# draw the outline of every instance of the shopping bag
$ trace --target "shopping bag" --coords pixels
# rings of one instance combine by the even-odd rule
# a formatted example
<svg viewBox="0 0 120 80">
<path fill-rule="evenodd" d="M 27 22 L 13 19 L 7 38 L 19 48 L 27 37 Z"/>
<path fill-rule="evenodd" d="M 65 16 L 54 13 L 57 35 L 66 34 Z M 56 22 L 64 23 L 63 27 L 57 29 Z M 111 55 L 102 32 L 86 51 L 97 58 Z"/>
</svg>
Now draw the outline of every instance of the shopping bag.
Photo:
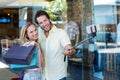
<svg viewBox="0 0 120 80">
<path fill-rule="evenodd" d="M 31 59 L 33 55 L 33 53 L 35 46 L 33 45 L 28 46 L 24 46 L 13 44 L 3 57 L 3 59 L 7 62 L 5 63 L 12 64 L 29 64 Z"/>
<path fill-rule="evenodd" d="M 33 57 L 32 58 L 30 64 L 26 65 L 16 64 L 10 64 L 9 67 L 10 69 L 15 70 L 23 70 L 28 69 L 41 67 L 39 66 L 40 62 L 38 62 L 38 48 L 36 47 L 34 51 Z"/>
</svg>

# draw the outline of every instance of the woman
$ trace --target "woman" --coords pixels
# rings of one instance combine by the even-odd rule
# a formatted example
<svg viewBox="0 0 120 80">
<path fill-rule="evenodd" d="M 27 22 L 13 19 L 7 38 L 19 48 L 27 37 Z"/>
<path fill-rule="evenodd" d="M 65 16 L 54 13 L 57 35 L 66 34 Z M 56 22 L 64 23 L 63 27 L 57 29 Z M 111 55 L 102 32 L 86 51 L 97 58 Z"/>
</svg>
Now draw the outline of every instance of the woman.
<svg viewBox="0 0 120 80">
<path fill-rule="evenodd" d="M 37 42 L 38 40 L 38 33 L 37 29 L 33 23 L 29 22 L 27 22 L 25 26 L 22 27 L 20 34 L 20 38 L 22 41 L 24 46 L 25 44 L 25 46 L 34 45 L 35 44 L 38 48 L 38 53 L 39 51 L 38 56 L 41 58 L 38 58 L 42 60 L 39 60 L 41 64 L 40 67 L 41 65 L 42 69 L 40 68 L 28 69 L 23 72 L 25 73 L 24 76 L 23 80 L 45 80 L 40 78 L 42 77 L 41 72 L 43 71 L 44 65 L 44 61 L 43 54 L 40 47 L 39 43 Z"/>
</svg>

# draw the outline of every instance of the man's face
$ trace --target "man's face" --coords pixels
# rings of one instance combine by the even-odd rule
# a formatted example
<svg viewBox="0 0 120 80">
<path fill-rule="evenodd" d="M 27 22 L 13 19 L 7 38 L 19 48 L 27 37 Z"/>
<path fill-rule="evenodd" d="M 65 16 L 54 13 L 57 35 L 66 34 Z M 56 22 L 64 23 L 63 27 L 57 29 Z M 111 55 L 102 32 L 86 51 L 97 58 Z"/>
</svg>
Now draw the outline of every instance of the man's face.
<svg viewBox="0 0 120 80">
<path fill-rule="evenodd" d="M 37 21 L 39 25 L 45 32 L 49 32 L 49 31 L 51 28 L 51 24 L 49 19 L 44 15 L 43 15 L 39 17 L 38 16 Z"/>
</svg>

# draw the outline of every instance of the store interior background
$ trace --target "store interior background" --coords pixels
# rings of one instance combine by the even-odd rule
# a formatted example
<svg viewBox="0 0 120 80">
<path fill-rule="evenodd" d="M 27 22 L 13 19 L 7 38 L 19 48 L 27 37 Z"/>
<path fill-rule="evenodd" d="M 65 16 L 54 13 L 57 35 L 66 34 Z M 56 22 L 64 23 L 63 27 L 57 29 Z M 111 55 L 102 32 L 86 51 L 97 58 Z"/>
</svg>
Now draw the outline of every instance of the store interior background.
<svg viewBox="0 0 120 80">
<path fill-rule="evenodd" d="M 100 31 L 96 33 L 96 37 L 92 40 L 88 40 L 81 44 L 83 46 L 77 49 L 81 51 L 82 56 L 78 57 L 75 57 L 69 60 L 68 76 L 68 80 L 119 80 L 120 78 L 120 68 L 119 70 L 120 63 L 118 59 L 120 57 L 114 53 L 118 53 L 119 55 L 119 51 L 116 51 L 110 52 L 111 54 L 105 52 L 105 55 L 99 54 L 99 50 L 106 49 L 110 47 L 115 48 L 119 48 L 119 39 L 118 39 L 120 34 L 118 25 L 120 20 L 120 1 L 118 0 L 103 0 L 105 1 L 97 0 L 58 0 L 61 1 L 65 1 L 67 5 L 66 6 L 65 10 L 64 11 L 63 9 L 62 14 L 55 15 L 62 19 L 54 21 L 54 24 L 61 28 L 63 28 L 65 22 L 68 21 L 73 21 L 77 23 L 79 27 L 80 34 L 79 35 L 79 42 L 89 37 L 91 35 L 88 35 L 86 31 L 86 27 L 95 24 L 99 24 L 100 28 Z M 34 23 L 34 15 L 37 10 L 42 9 L 48 4 L 55 0 L 28 0 L 30 1 L 24 0 L 5 0 L 3 1 L 1 0 L 0 3 L 0 40 L 4 39 L 8 39 L 12 41 L 19 38 L 19 33 L 20 29 L 25 22 L 28 21 L 33 21 Z M 0 75 L 0 80 L 9 80 L 13 77 L 18 77 L 15 73 L 4 67 L 4 68 L 0 68 Z M 2 22 L 1 19 L 4 17 L 11 20 L 7 22 Z M 60 6 L 55 6 L 54 10 L 60 10 L 61 6 L 59 5 Z M 103 61 L 100 62 L 101 59 L 104 59 L 105 64 L 101 66 L 102 62 Z M 1 63 L 0 62 L 0 67 L 2 66 L 3 67 L 5 65 Z M 2 44 L 1 46 L 1 55 L 2 53 Z M 101 70 L 102 67 L 105 70 Z M 12 45 L 11 41 L 9 44 Z M 96 57 L 98 58 L 96 60 L 95 56 Z M 118 46 L 116 46 L 114 45 L 118 45 Z M 102 43 L 102 48 L 101 46 Z M 105 58 L 102 57 L 104 56 Z M 7 76 L 5 75 L 8 74 Z M 110 46 L 109 45 L 110 42 Z"/>
</svg>

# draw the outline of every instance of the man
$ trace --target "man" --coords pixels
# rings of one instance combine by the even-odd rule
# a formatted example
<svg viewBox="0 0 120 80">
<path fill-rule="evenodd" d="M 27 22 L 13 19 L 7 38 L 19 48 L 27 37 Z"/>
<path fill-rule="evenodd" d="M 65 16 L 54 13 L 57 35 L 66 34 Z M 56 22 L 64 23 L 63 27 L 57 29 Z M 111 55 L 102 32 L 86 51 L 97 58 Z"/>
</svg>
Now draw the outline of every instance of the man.
<svg viewBox="0 0 120 80">
<path fill-rule="evenodd" d="M 66 54 L 67 55 L 71 55 L 75 53 L 75 49 L 72 49 L 72 46 L 69 38 L 67 34 L 63 29 L 58 29 L 55 25 L 54 26 L 50 20 L 50 18 L 47 12 L 40 10 L 38 11 L 37 12 L 35 16 L 35 22 L 39 25 L 42 30 L 40 34 L 39 35 L 39 40 L 42 50 L 44 54 L 45 60 L 45 71 L 46 79 L 49 80 L 66 80 L 67 74 L 67 58 L 66 56 L 66 60 L 64 60 Z"/>
</svg>

